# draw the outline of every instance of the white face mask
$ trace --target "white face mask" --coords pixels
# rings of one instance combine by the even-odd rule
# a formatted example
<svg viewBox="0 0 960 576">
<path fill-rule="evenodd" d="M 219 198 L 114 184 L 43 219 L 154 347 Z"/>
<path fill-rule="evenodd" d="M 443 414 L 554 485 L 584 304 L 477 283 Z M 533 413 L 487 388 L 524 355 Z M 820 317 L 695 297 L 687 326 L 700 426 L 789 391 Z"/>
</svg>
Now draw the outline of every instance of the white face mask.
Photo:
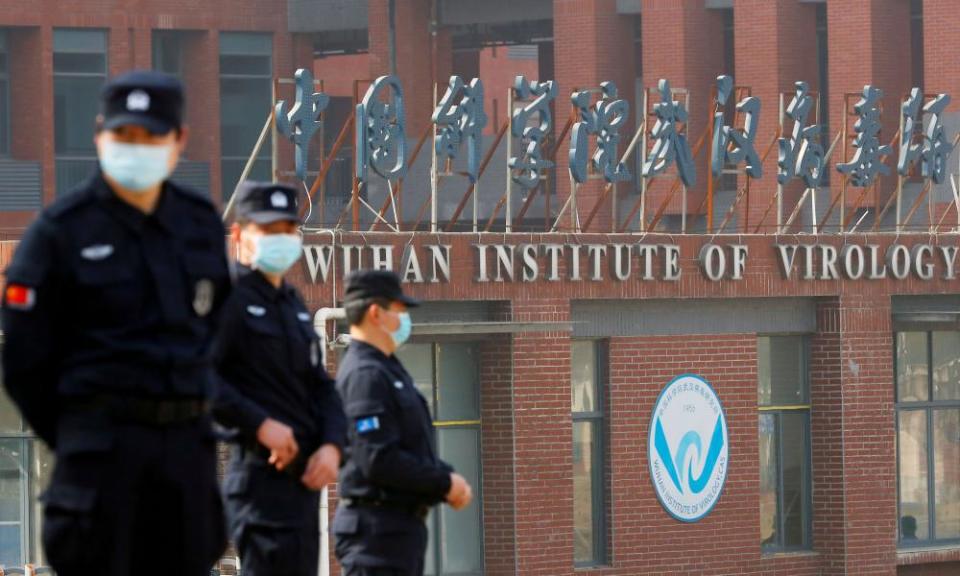
<svg viewBox="0 0 960 576">
<path fill-rule="evenodd" d="M 173 150 L 173 145 L 157 145 L 129 144 L 112 141 L 105 141 L 100 146 L 99 164 L 103 172 L 122 187 L 133 192 L 144 192 L 167 179 L 171 173 L 170 160 Z"/>
</svg>

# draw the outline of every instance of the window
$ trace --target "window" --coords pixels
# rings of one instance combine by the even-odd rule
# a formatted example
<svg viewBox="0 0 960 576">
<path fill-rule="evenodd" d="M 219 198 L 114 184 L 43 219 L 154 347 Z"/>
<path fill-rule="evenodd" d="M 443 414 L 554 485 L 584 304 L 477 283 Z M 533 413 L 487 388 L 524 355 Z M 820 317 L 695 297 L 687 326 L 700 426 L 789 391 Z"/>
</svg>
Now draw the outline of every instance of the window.
<svg viewBox="0 0 960 576">
<path fill-rule="evenodd" d="M 166 30 L 154 30 L 152 36 L 152 69 L 172 75 L 182 80 L 185 48 L 183 32 Z"/>
<path fill-rule="evenodd" d="M 48 483 L 53 466 L 53 454 L 27 430 L 16 408 L 4 392 L 0 392 L 0 568 L 22 567 L 27 561 L 40 565 L 45 563 L 42 551 L 40 534 L 41 506 L 37 498 Z"/>
<path fill-rule="evenodd" d="M 577 566 L 593 566 L 603 564 L 606 560 L 606 499 L 604 397 L 600 368 L 601 346 L 597 341 L 573 341 L 571 353 L 571 365 L 572 375 L 571 398 L 573 426 L 573 454 L 574 558 Z"/>
<path fill-rule="evenodd" d="M 804 336 L 760 336 L 758 340 L 758 385 L 760 472 L 760 534 L 762 551 L 769 552 L 810 548 L 811 539 L 811 483 L 810 416 L 807 342 Z"/>
<path fill-rule="evenodd" d="M 272 36 L 267 33 L 220 33 L 221 162 L 223 194 L 225 199 L 232 193 L 254 148 L 273 105 L 272 80 Z M 271 140 L 267 138 L 260 150 L 248 179 L 272 181 L 271 150 Z"/>
<path fill-rule="evenodd" d="M 481 441 L 480 418 L 479 348 L 475 343 L 452 343 L 408 344 L 398 352 L 398 356 L 413 377 L 418 389 L 428 404 L 437 432 L 438 455 L 464 476 L 474 489 L 474 502 L 465 510 L 455 513 L 448 507 L 435 508 L 427 519 L 430 536 L 424 574 L 432 576 L 469 576 L 483 574 L 483 549 L 480 458 Z"/>
<path fill-rule="evenodd" d="M 53 34 L 54 106 L 56 167 L 56 187 L 58 195 L 67 192 L 88 177 L 96 166 L 96 152 L 93 140 L 96 117 L 100 110 L 100 91 L 107 78 L 107 32 L 102 30 L 80 29 L 55 29 Z"/>
<path fill-rule="evenodd" d="M 930 332 L 900 332 L 896 334 L 896 378 L 898 445 L 899 543 L 904 547 L 944 542 L 960 542 L 960 331 L 934 331 Z"/>
</svg>

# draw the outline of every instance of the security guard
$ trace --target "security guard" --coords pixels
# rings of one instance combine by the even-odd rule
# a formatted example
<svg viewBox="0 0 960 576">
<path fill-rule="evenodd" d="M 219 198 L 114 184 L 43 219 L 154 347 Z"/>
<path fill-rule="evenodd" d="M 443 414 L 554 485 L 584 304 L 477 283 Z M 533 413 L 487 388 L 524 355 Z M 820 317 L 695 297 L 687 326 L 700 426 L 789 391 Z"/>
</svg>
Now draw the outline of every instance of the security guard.
<svg viewBox="0 0 960 576">
<path fill-rule="evenodd" d="M 322 365 L 321 352 L 311 317 L 296 289 L 284 281 L 284 274 L 301 256 L 296 189 L 285 185 L 244 182 L 238 192 L 235 221 L 229 233 L 238 249 L 239 279 L 225 307 L 222 330 L 215 345 L 215 359 L 221 384 L 214 412 L 219 422 L 238 431 L 224 484 L 230 532 L 239 549 L 244 574 L 251 576 L 313 576 L 317 572 L 319 553 L 319 490 L 336 479 L 346 432 L 342 406 L 334 384 Z"/>
<path fill-rule="evenodd" d="M 2 355 L 6 389 L 33 430 L 56 451 L 56 467 L 45 495 L 42 539 L 48 560 L 60 576 L 206 574 L 225 548 L 222 506 L 216 480 L 215 444 L 208 409 L 214 376 L 211 355 L 213 338 L 222 304 L 231 291 L 222 224 L 212 203 L 199 193 L 168 181 L 186 144 L 181 83 L 169 76 L 151 72 L 130 72 L 109 81 L 104 88 L 95 137 L 100 169 L 86 182 L 45 209 L 26 232 L 6 273 L 2 317 L 5 342 Z"/>
<path fill-rule="evenodd" d="M 426 402 L 416 389 L 412 378 L 393 353 L 410 337 L 411 323 L 407 308 L 417 306 L 417 301 L 403 294 L 398 276 L 392 272 L 367 270 L 352 273 L 347 279 L 344 305 L 350 325 L 351 343 L 339 367 L 337 381 L 348 419 L 349 443 L 338 489 L 340 503 L 332 529 L 336 537 L 336 554 L 344 568 L 344 576 L 419 576 L 423 574 L 428 531 L 424 521 L 431 506 L 445 501 L 456 510 L 464 509 L 472 500 L 472 491 L 465 479 L 437 457 L 433 427 Z"/>
</svg>

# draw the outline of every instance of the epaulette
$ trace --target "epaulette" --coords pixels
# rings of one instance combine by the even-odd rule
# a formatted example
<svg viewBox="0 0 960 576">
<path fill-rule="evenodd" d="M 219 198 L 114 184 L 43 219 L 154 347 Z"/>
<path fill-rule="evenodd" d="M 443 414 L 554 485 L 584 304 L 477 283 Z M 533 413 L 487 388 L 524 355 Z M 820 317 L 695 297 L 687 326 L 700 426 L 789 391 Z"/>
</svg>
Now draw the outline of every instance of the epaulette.
<svg viewBox="0 0 960 576">
<path fill-rule="evenodd" d="M 60 196 L 50 205 L 43 210 L 43 214 L 52 219 L 58 219 L 71 212 L 82 207 L 90 205 L 94 203 L 96 198 L 95 189 L 89 185 L 89 181 L 84 184 Z"/>
<path fill-rule="evenodd" d="M 172 191 L 179 197 L 203 206 L 215 212 L 216 208 L 214 204 L 210 198 L 198 190 L 190 186 L 168 180 L 166 183 L 168 189 Z"/>
</svg>

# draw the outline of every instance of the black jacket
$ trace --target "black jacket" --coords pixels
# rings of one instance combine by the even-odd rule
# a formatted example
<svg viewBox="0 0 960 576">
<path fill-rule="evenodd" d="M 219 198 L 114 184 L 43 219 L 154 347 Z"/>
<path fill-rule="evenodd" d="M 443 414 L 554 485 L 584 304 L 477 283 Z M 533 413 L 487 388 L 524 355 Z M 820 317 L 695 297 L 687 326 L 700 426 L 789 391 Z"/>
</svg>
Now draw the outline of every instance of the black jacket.
<svg viewBox="0 0 960 576">
<path fill-rule="evenodd" d="M 443 501 L 450 489 L 452 468 L 437 457 L 433 427 L 426 402 L 417 390 L 411 377 L 395 356 L 386 356 L 376 348 L 363 342 L 355 341 L 348 348 L 338 368 L 337 387 L 343 399 L 348 421 L 349 442 L 345 464 L 341 472 L 338 493 L 341 497 L 381 500 L 403 505 L 432 505 Z"/>
<path fill-rule="evenodd" d="M 321 444 L 332 443 L 342 449 L 346 442 L 346 425 L 342 405 L 333 381 L 322 364 L 319 340 L 313 325 L 313 319 L 295 288 L 285 283 L 277 289 L 260 273 L 241 266 L 235 289 L 225 306 L 222 329 L 215 345 L 215 361 L 219 378 L 213 414 L 222 425 L 239 430 L 242 443 L 253 444 L 259 426 L 268 416 L 293 428 L 302 452 L 307 458 Z"/>
<path fill-rule="evenodd" d="M 25 233 L 8 268 L 2 318 L 5 341 L 3 349 L 4 380 L 8 392 L 36 433 L 52 447 L 60 405 L 70 398 L 108 395 L 159 398 L 208 398 L 213 392 L 211 347 L 222 305 L 231 290 L 224 244 L 224 228 L 212 203 L 200 194 L 166 181 L 154 213 L 146 215 L 117 198 L 99 173 L 45 209 Z"/>
</svg>

